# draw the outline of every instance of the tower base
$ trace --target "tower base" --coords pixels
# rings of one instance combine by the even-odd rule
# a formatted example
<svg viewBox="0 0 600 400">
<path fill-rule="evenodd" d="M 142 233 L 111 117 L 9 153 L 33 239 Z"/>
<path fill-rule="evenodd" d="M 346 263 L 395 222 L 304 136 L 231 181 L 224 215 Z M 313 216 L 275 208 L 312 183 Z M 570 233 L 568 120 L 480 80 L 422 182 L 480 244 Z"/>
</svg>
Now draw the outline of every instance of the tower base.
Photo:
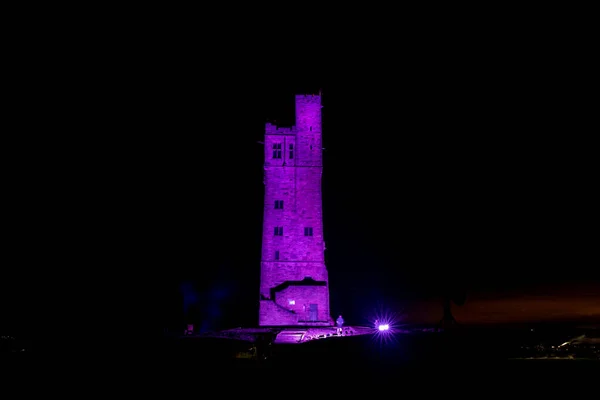
<svg viewBox="0 0 600 400">
<path fill-rule="evenodd" d="M 373 328 L 360 326 L 345 326 L 340 329 L 333 327 L 300 326 L 296 327 L 272 327 L 250 328 L 236 328 L 214 332 L 210 332 L 194 335 L 185 335 L 186 338 L 199 337 L 224 338 L 247 341 L 253 343 L 260 340 L 266 340 L 276 344 L 297 344 L 317 340 L 338 338 L 348 336 L 354 336 L 372 334 L 376 332 Z"/>
</svg>

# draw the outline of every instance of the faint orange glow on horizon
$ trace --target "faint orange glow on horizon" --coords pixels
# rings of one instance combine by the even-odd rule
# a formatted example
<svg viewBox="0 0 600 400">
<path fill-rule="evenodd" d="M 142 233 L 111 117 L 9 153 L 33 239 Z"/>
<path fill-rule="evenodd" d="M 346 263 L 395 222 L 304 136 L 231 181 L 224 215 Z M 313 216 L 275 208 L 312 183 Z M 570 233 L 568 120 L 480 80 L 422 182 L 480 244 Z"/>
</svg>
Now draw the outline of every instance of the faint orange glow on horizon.
<svg viewBox="0 0 600 400">
<path fill-rule="evenodd" d="M 568 287 L 507 291 L 498 290 L 491 292 L 470 293 L 466 302 L 463 306 L 452 305 L 452 312 L 457 322 L 468 325 L 489 324 L 533 323 L 569 321 L 582 321 L 600 323 L 600 291 L 597 284 Z M 431 299 L 412 303 L 406 307 L 405 320 L 408 323 L 436 323 L 442 319 L 442 306 L 441 299 Z"/>
</svg>

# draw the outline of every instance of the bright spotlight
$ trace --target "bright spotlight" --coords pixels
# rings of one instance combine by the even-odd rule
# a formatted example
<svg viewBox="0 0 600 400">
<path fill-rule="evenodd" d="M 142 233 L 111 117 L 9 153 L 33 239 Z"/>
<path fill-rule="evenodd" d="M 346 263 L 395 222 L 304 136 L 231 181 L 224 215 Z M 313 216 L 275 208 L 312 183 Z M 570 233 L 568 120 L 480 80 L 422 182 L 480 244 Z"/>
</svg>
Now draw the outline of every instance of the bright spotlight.
<svg viewBox="0 0 600 400">
<path fill-rule="evenodd" d="M 378 310 L 375 310 L 370 318 L 368 319 L 372 328 L 374 340 L 378 341 L 382 344 L 389 344 L 396 343 L 398 336 L 397 334 L 400 333 L 402 324 L 402 315 L 401 311 L 395 312 L 380 306 Z"/>
</svg>

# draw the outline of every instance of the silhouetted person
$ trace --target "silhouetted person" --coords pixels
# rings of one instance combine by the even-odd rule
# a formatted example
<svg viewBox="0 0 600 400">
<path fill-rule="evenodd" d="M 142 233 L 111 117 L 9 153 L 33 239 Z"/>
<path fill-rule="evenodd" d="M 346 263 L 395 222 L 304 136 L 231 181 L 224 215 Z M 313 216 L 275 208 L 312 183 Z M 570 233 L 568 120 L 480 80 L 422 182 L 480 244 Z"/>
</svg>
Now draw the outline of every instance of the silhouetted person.
<svg viewBox="0 0 600 400">
<path fill-rule="evenodd" d="M 443 329 L 454 327 L 456 327 L 458 324 L 454 317 L 452 313 L 452 303 L 461 306 L 465 304 L 466 298 L 466 290 L 462 289 L 456 289 L 452 291 L 446 291 L 443 295 L 443 315 L 442 319 L 439 324 L 439 327 Z"/>
<path fill-rule="evenodd" d="M 443 328 L 447 328 L 456 325 L 457 323 L 452 313 L 451 308 L 451 304 L 452 302 L 450 296 L 444 296 L 443 301 L 443 316 L 441 321 L 440 322 L 440 326 Z"/>
</svg>

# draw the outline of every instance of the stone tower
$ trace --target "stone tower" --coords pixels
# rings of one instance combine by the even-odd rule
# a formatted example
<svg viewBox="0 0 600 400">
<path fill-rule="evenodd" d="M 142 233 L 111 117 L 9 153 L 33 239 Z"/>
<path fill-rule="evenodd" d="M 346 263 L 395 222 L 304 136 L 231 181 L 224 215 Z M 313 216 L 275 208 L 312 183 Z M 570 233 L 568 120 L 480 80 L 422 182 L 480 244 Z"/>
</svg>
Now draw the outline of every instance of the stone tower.
<svg viewBox="0 0 600 400">
<path fill-rule="evenodd" d="M 267 123 L 265 133 L 264 183 L 265 187 L 260 289 L 259 326 L 333 326 L 329 305 L 328 273 L 324 261 L 325 246 L 323 232 L 321 179 L 322 175 L 322 148 L 321 95 L 295 95 L 295 126 L 283 128 Z"/>
</svg>

